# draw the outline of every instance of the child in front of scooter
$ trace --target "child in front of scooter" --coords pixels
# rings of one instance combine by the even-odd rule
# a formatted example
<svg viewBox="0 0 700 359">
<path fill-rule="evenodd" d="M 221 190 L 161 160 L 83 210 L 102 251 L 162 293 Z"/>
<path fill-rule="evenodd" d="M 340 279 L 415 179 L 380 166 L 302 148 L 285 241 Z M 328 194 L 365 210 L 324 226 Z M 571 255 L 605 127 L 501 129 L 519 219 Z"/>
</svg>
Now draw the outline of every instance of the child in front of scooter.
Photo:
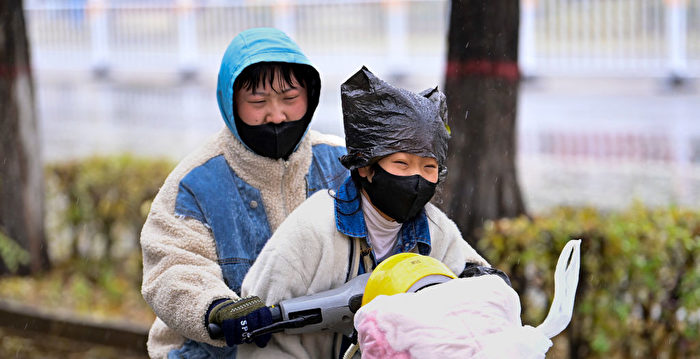
<svg viewBox="0 0 700 359">
<path fill-rule="evenodd" d="M 335 288 L 361 273 L 369 272 L 386 258 L 398 253 L 411 252 L 433 257 L 447 265 L 454 273 L 461 274 L 468 268 L 481 267 L 484 273 L 497 273 L 507 279 L 502 272 L 492 269 L 480 255 L 464 241 L 456 225 L 441 211 L 429 202 L 438 184 L 446 174 L 447 143 L 449 138 L 445 98 L 435 87 L 419 94 L 395 87 L 380 79 L 364 67 L 340 86 L 348 154 L 339 159 L 350 172 L 343 184 L 333 190 L 318 192 L 302 204 L 283 222 L 264 248 L 242 283 L 242 293 L 258 295 L 268 306 L 284 300 L 320 292 Z M 267 347 L 262 349 L 251 345 L 239 347 L 239 355 L 248 358 L 319 358 L 338 357 L 349 343 L 333 333 L 324 332 L 295 335 L 274 334 Z"/>
</svg>

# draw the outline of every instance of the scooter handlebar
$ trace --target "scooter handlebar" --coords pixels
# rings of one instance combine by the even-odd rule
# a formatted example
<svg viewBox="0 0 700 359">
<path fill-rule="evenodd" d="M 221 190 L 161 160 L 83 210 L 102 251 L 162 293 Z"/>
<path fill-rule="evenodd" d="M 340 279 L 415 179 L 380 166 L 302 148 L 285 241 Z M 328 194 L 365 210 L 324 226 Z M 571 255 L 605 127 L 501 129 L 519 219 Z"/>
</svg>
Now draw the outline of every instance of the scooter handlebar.
<svg viewBox="0 0 700 359">
<path fill-rule="evenodd" d="M 267 308 L 269 308 L 271 312 L 272 324 L 259 329 L 267 328 L 281 322 L 283 318 L 282 317 L 281 311 L 279 306 L 272 306 Z M 213 323 L 208 323 L 208 329 L 211 339 L 219 339 L 223 338 L 223 331 L 220 325 Z M 251 339 L 258 335 L 265 334 L 268 332 L 262 333 L 256 333 L 257 329 L 251 332 Z M 278 332 L 283 330 L 286 328 L 281 328 L 275 331 L 271 331 L 271 333 Z"/>
<path fill-rule="evenodd" d="M 259 335 L 284 331 L 288 334 L 296 334 L 312 332 L 330 331 L 350 336 L 354 330 L 353 320 L 354 314 L 360 307 L 364 290 L 370 274 L 366 273 L 356 277 L 337 288 L 305 296 L 283 300 L 277 305 L 269 307 L 272 314 L 272 324 L 251 331 L 243 341 L 250 342 Z M 208 327 L 210 335 L 213 339 L 219 339 L 223 337 L 223 332 L 220 326 L 211 322 Z"/>
</svg>

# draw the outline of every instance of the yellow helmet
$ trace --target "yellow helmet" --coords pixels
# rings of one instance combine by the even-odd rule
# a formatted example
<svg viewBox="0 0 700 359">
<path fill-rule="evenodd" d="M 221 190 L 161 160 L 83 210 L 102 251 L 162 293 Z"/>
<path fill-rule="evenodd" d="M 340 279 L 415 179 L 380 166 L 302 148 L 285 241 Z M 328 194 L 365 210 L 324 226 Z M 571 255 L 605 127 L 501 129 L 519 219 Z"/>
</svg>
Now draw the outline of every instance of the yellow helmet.
<svg viewBox="0 0 700 359">
<path fill-rule="evenodd" d="M 428 285 L 441 283 L 457 277 L 445 264 L 434 258 L 414 253 L 401 253 L 392 256 L 381 262 L 373 271 L 370 276 L 366 285 L 362 300 L 362 305 L 365 305 L 379 295 L 391 295 L 400 293 L 413 292 Z"/>
</svg>

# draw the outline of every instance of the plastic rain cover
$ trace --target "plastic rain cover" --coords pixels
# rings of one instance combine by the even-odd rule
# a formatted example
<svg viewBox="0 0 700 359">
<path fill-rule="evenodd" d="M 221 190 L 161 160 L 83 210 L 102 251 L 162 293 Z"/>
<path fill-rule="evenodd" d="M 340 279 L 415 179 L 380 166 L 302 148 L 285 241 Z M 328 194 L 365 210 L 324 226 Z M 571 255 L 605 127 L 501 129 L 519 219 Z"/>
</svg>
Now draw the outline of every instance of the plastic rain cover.
<svg viewBox="0 0 700 359">
<path fill-rule="evenodd" d="M 398 152 L 406 152 L 425 157 L 436 158 L 443 176 L 446 169 L 445 165 L 449 135 L 447 124 L 447 106 L 445 96 L 436 88 L 428 89 L 418 94 L 393 86 L 376 77 L 365 66 L 341 85 L 341 96 L 345 135 L 348 154 L 340 158 L 342 164 L 350 170 L 372 164 L 376 159 Z"/>
<path fill-rule="evenodd" d="M 578 280 L 580 257 L 579 248 L 581 240 L 572 240 L 567 244 L 560 255 L 555 272 L 555 295 L 549 314 L 543 323 L 536 328 L 521 324 L 521 309 L 518 294 L 499 277 L 494 275 L 456 279 L 412 293 L 406 293 L 389 296 L 379 296 L 356 312 L 354 321 L 358 334 L 358 342 L 364 359 L 393 358 L 407 359 L 412 358 L 477 358 L 481 359 L 512 358 L 544 359 L 552 343 L 550 339 L 560 333 L 570 323 Z"/>
</svg>

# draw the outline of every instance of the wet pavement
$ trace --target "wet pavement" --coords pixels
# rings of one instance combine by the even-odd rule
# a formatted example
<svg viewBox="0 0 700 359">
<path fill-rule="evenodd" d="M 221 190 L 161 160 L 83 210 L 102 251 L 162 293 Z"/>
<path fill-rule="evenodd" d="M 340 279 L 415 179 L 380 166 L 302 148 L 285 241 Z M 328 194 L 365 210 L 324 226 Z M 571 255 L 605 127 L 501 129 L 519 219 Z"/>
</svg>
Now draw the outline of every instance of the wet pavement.
<svg viewBox="0 0 700 359">
<path fill-rule="evenodd" d="M 519 163 L 520 182 L 529 209 L 538 212 L 555 205 L 591 205 L 603 208 L 621 208 L 636 200 L 655 205 L 675 204 L 700 207 L 700 133 L 700 91 L 697 83 L 691 82 L 676 90 L 661 79 L 619 78 L 615 79 L 571 78 L 567 79 L 541 78 L 524 82 L 521 88 L 518 111 Z M 178 160 L 223 126 L 215 97 L 214 79 L 210 76 L 187 82 L 169 79 L 96 80 L 83 74 L 74 76 L 38 74 L 37 87 L 43 155 L 46 161 L 56 161 L 96 154 L 127 152 L 150 156 L 167 156 Z M 343 136 L 339 92 L 340 78 L 325 78 L 320 104 L 312 124 L 312 129 Z M 439 84 L 440 78 L 404 78 L 400 85 L 415 91 Z"/>
</svg>

